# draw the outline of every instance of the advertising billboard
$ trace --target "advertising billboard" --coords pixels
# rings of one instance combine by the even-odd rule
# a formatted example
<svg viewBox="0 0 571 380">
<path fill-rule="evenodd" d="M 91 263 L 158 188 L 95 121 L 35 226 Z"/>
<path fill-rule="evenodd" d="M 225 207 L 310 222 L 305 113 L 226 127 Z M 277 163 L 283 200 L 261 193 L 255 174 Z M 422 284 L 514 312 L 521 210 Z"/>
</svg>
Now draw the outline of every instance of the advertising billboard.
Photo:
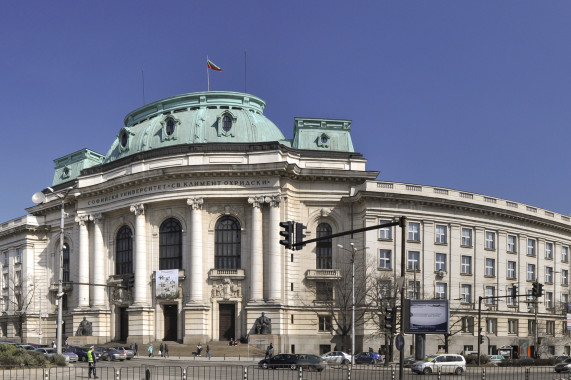
<svg viewBox="0 0 571 380">
<path fill-rule="evenodd" d="M 405 300 L 404 327 L 405 333 L 416 334 L 444 334 L 449 333 L 449 323 L 450 317 L 449 304 L 449 300 Z"/>
</svg>

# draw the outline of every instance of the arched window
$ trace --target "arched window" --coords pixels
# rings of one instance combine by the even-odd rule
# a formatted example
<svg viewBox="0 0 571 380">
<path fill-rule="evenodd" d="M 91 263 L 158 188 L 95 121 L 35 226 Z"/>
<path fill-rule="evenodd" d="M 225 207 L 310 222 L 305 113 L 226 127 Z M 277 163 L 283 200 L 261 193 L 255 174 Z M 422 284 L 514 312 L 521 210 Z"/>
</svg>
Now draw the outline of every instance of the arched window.
<svg viewBox="0 0 571 380">
<path fill-rule="evenodd" d="M 241 228 L 239 223 L 233 216 L 222 216 L 217 222 L 215 228 L 215 269 L 238 269 L 241 265 Z"/>
<path fill-rule="evenodd" d="M 332 269 L 332 239 L 327 239 L 325 240 L 316 242 L 316 269 Z M 317 238 L 330 235 L 332 234 L 332 230 L 330 225 L 326 223 L 320 223 L 317 228 L 316 235 Z"/>
<path fill-rule="evenodd" d="M 115 274 L 119 275 L 122 274 L 129 274 L 133 273 L 133 249 L 132 232 L 131 228 L 127 226 L 122 226 L 118 232 L 116 238 L 116 263 Z"/>
<path fill-rule="evenodd" d="M 178 269 L 182 268 L 182 227 L 179 221 L 173 218 L 169 218 L 161 224 L 159 234 L 159 270 Z"/>
<path fill-rule="evenodd" d="M 223 118 L 223 130 L 226 132 L 230 131 L 230 130 L 232 127 L 232 120 L 230 116 L 226 115 Z"/>
<path fill-rule="evenodd" d="M 173 119 L 172 118 L 168 118 L 166 124 L 166 132 L 168 136 L 171 136 L 174 132 L 175 127 L 175 123 Z"/>
<path fill-rule="evenodd" d="M 62 281 L 65 282 L 69 282 L 70 280 L 70 249 L 68 244 L 64 242 L 63 249 L 63 274 Z"/>
</svg>

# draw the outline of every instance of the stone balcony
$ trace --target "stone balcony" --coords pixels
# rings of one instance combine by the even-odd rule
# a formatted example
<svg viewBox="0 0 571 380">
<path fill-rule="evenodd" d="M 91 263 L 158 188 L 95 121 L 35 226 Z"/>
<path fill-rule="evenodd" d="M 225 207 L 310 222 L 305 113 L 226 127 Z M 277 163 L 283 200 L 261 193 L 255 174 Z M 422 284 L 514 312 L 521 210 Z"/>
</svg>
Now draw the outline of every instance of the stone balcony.
<svg viewBox="0 0 571 380">
<path fill-rule="evenodd" d="M 337 280 L 341 279 L 340 270 L 336 269 L 310 269 L 306 271 L 305 276 L 306 280 Z"/>
<path fill-rule="evenodd" d="M 240 268 L 241 269 L 210 269 L 208 276 L 210 280 L 221 280 L 223 279 L 242 280 L 245 278 L 245 270 Z"/>
</svg>

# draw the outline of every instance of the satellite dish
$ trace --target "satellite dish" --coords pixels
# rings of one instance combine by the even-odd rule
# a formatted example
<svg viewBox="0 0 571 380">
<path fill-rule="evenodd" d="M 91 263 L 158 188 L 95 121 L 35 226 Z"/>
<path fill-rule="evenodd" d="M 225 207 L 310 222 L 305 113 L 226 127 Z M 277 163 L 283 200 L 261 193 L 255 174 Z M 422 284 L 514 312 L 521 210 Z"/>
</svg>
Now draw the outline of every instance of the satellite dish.
<svg viewBox="0 0 571 380">
<path fill-rule="evenodd" d="M 40 204 L 44 202 L 46 198 L 44 194 L 41 192 L 35 192 L 32 197 L 32 201 L 36 204 Z"/>
</svg>

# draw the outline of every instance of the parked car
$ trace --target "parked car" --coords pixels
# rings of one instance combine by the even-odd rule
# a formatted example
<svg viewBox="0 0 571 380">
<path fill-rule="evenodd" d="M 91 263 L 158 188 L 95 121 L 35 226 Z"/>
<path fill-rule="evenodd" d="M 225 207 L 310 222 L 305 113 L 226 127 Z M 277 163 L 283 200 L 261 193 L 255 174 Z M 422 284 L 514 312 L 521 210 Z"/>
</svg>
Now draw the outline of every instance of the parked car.
<svg viewBox="0 0 571 380">
<path fill-rule="evenodd" d="M 29 351 L 33 351 L 37 348 L 33 346 L 28 344 L 19 344 L 15 347 Z"/>
<path fill-rule="evenodd" d="M 73 352 L 68 350 L 67 348 L 63 348 L 62 351 L 62 355 L 67 357 L 69 359 L 65 360 L 71 363 L 76 362 L 78 362 L 78 356 L 77 354 Z"/>
<path fill-rule="evenodd" d="M 315 370 L 320 372 L 324 370 L 327 364 L 319 357 L 315 355 L 305 354 L 279 354 L 268 359 L 261 360 L 258 364 L 259 367 L 265 369 L 270 369 L 288 368 L 294 370 L 301 367 L 301 368 L 309 370 Z"/>
<path fill-rule="evenodd" d="M 490 364 L 497 365 L 504 360 L 505 360 L 505 357 L 502 355 L 489 355 L 488 357 Z"/>
<path fill-rule="evenodd" d="M 122 346 L 114 346 L 110 348 L 113 348 L 125 354 L 126 354 L 126 356 L 127 360 L 131 360 L 134 356 L 134 352 L 133 351 Z"/>
<path fill-rule="evenodd" d="M 119 360 L 121 361 L 126 360 L 127 356 L 126 354 L 117 350 L 113 348 L 104 348 L 104 349 L 101 354 L 101 360 L 112 361 Z"/>
<path fill-rule="evenodd" d="M 48 358 L 53 356 L 57 354 L 57 350 L 53 348 L 38 348 L 34 350 L 34 351 L 42 353 Z M 67 363 L 68 362 L 70 361 L 70 358 L 67 356 L 63 355 Z"/>
<path fill-rule="evenodd" d="M 555 356 L 554 359 L 561 361 L 563 361 L 569 358 L 571 358 L 567 355 L 558 355 L 560 356 Z"/>
<path fill-rule="evenodd" d="M 341 351 L 332 351 L 321 355 L 321 359 L 322 359 L 328 364 L 344 364 L 346 365 L 351 363 L 351 355 Z"/>
<path fill-rule="evenodd" d="M 376 352 L 364 352 L 357 354 L 354 359 L 355 360 L 355 364 L 372 364 L 374 365 L 383 361 L 382 356 Z"/>
<path fill-rule="evenodd" d="M 407 368 L 411 368 L 418 360 L 413 356 L 409 357 L 404 358 L 403 367 Z"/>
<path fill-rule="evenodd" d="M 453 373 L 460 376 L 466 369 L 466 361 L 464 357 L 460 355 L 448 354 L 440 354 L 430 361 L 421 361 L 414 364 L 411 368 L 412 371 L 418 374 L 423 374 L 427 375 L 433 373 Z"/>
<path fill-rule="evenodd" d="M 84 348 L 77 346 L 65 346 L 63 350 L 67 352 L 71 352 L 75 353 L 78 357 L 78 361 L 82 361 L 87 362 L 88 358 L 87 357 L 87 352 L 90 348 Z M 100 360 L 100 353 L 95 353 L 95 356 L 96 360 Z"/>
<path fill-rule="evenodd" d="M 568 358 L 563 361 L 564 362 L 559 363 L 554 366 L 554 371 L 558 373 L 563 372 L 571 372 L 571 358 Z"/>
</svg>

